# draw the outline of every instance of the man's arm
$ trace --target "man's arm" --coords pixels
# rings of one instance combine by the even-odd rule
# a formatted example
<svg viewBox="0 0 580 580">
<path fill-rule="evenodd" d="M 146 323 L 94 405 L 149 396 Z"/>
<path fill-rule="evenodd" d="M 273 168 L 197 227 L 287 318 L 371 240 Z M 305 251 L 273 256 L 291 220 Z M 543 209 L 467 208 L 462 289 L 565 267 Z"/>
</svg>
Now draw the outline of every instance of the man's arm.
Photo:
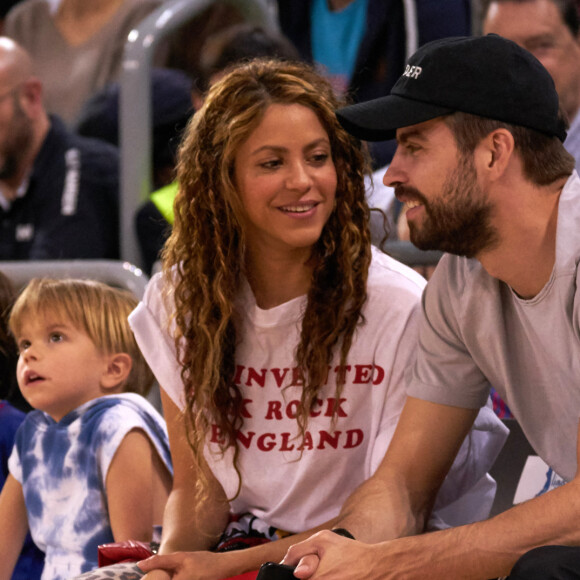
<svg viewBox="0 0 580 580">
<path fill-rule="evenodd" d="M 336 525 L 347 529 L 359 540 L 370 543 L 421 533 L 426 524 L 437 493 L 447 474 L 464 439 L 477 416 L 477 410 L 472 410 L 435 404 L 408 396 L 391 442 L 383 460 L 374 475 L 359 487 L 344 504 Z"/>
<path fill-rule="evenodd" d="M 433 533 L 399 539 L 369 546 L 343 539 L 333 534 L 319 534 L 289 550 L 285 563 L 296 566 L 302 559 L 303 564 L 295 573 L 298 578 L 354 580 L 365 576 L 368 580 L 399 578 L 418 579 L 428 577 L 434 580 L 453 578 L 478 579 L 507 575 L 519 557 L 534 547 L 551 544 L 580 545 L 580 476 L 577 472 L 576 477 L 569 483 L 485 521 Z M 313 569 L 313 561 L 318 563 L 317 569 Z"/>
<path fill-rule="evenodd" d="M 408 396 L 392 440 L 383 460 L 374 475 L 360 486 L 346 501 L 336 522 L 336 526 L 346 528 L 360 541 L 372 543 L 423 533 L 437 493 L 477 415 L 477 410 L 466 409 L 435 404 Z M 322 539 L 335 546 L 333 534 L 313 538 L 311 545 L 307 542 L 290 549 L 284 561 L 295 566 L 300 561 L 299 577 L 310 578 L 319 565 L 319 557 L 326 551 L 318 542 Z M 345 558 L 336 553 L 337 561 L 336 573 L 340 576 L 340 566 L 344 565 Z M 333 556 L 323 558 L 320 564 L 322 570 L 327 569 Z M 363 554 L 357 554 L 357 561 L 364 562 Z M 357 545 L 347 543 L 345 547 L 348 555 L 349 547 Z M 370 563 L 376 558 L 369 553 Z M 343 546 L 342 540 L 335 545 Z M 358 568 L 356 574 L 363 574 Z"/>
</svg>

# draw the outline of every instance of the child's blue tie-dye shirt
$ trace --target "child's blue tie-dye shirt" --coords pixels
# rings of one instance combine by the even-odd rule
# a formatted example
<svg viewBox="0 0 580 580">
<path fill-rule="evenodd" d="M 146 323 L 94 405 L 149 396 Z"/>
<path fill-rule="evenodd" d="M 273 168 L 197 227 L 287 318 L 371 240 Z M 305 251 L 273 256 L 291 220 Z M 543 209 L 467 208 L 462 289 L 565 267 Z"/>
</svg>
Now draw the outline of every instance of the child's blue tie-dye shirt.
<svg viewBox="0 0 580 580">
<path fill-rule="evenodd" d="M 65 580 L 97 567 L 98 544 L 114 541 L 108 516 L 105 481 L 112 459 L 124 437 L 133 429 L 140 429 L 147 434 L 164 463 L 172 474 L 167 433 L 162 417 L 143 397 L 133 393 L 105 396 L 88 402 L 67 415 L 58 423 L 41 411 L 32 411 L 17 432 L 14 450 L 9 461 L 10 473 L 22 484 L 31 534 L 38 547 L 46 553 L 42 580 Z"/>
</svg>

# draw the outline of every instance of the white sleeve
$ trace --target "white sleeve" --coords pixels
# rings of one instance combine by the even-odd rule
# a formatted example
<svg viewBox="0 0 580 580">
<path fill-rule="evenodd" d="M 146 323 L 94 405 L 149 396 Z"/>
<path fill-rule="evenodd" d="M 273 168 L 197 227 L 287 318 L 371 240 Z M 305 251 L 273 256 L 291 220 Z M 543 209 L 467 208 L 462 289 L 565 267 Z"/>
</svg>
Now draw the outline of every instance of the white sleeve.
<svg viewBox="0 0 580 580">
<path fill-rule="evenodd" d="M 181 410 L 185 405 L 181 375 L 181 367 L 178 363 L 174 340 L 170 328 L 170 319 L 163 293 L 164 285 L 162 274 L 160 273 L 153 277 L 148 285 L 143 299 L 129 317 L 129 322 L 139 346 L 156 379 L 160 386 Z"/>
</svg>

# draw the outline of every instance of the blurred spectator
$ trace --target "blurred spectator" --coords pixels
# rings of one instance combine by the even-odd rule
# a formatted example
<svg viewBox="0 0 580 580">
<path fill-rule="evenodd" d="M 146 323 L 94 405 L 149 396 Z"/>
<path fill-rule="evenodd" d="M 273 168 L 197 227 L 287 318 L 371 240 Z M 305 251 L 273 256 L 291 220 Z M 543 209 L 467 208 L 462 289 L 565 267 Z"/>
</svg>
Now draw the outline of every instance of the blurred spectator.
<svg viewBox="0 0 580 580">
<path fill-rule="evenodd" d="M 245 22 L 245 18 L 240 11 L 229 3 L 221 0 L 217 0 L 209 6 L 173 32 L 167 42 L 168 48 L 167 67 L 181 70 L 187 73 L 191 78 L 196 79 L 200 77 L 200 58 L 205 41 L 215 34 L 231 26 Z"/>
<path fill-rule="evenodd" d="M 16 297 L 16 290 L 8 277 L 0 271 L 0 400 L 8 399 L 12 402 L 17 393 L 19 394 L 16 378 L 17 346 L 8 331 L 8 318 L 11 306 Z M 24 400 L 20 398 L 19 403 Z"/>
<path fill-rule="evenodd" d="M 203 46 L 199 59 L 199 70 L 194 87 L 193 97 L 195 108 L 199 109 L 203 103 L 204 96 L 211 86 L 224 75 L 225 71 L 230 65 L 255 58 L 266 57 L 284 60 L 301 60 L 300 54 L 289 39 L 283 35 L 268 31 L 259 26 L 247 23 L 241 23 L 220 31 L 208 37 Z"/>
<path fill-rule="evenodd" d="M 471 0 L 350 0 L 277 0 L 280 25 L 283 32 L 294 43 L 305 60 L 318 63 L 332 78 L 336 87 L 347 91 L 356 103 L 387 95 L 403 71 L 407 49 L 434 39 L 450 36 L 471 34 Z M 395 147 L 394 142 L 370 144 L 375 167 L 385 166 L 392 157 Z"/>
<path fill-rule="evenodd" d="M 9 472 L 8 467 L 8 459 L 12 451 L 16 432 L 26 415 L 21 409 L 29 410 L 30 406 L 23 399 L 16 381 L 16 363 L 18 358 L 16 345 L 8 329 L 8 323 L 9 311 L 16 297 L 16 290 L 7 276 L 0 272 L 0 491 L 4 485 Z M 10 580 L 38 580 L 43 570 L 44 555 L 34 544 L 28 534 L 19 559 Z"/>
<path fill-rule="evenodd" d="M 181 71 L 168 69 L 154 68 L 151 74 L 152 130 L 152 144 L 153 188 L 158 189 L 173 181 L 176 150 L 181 133 L 193 112 L 191 97 L 192 81 L 188 75 Z M 84 105 L 80 113 L 76 130 L 82 136 L 100 139 L 119 147 L 119 108 L 120 84 L 115 81 L 91 97 Z"/>
<path fill-rule="evenodd" d="M 580 84 L 580 48 L 578 4 L 576 0 L 483 0 L 481 4 L 482 30 L 484 34 L 495 33 L 512 40 L 535 55 L 550 73 L 555 83 L 561 105 L 569 119 L 570 125 L 564 146 L 576 158 L 576 168 L 580 167 Z"/>
<path fill-rule="evenodd" d="M 16 41 L 29 52 L 35 64 L 36 72 L 45 87 L 45 103 L 48 111 L 59 115 L 69 125 L 75 120 L 83 102 L 93 93 L 118 77 L 122 61 L 123 51 L 129 32 L 134 28 L 150 13 L 162 4 L 162 0 L 23 0 L 8 13 L 5 23 L 5 34 Z"/>
<path fill-rule="evenodd" d="M 23 0 L 3 0 L 0 6 L 0 34 L 2 34 L 4 30 L 4 22 L 7 14 L 14 5 Z"/>
<path fill-rule="evenodd" d="M 32 63 L 28 54 L 11 39 L 0 36 L 0 259 L 116 258 L 118 254 L 118 154 L 116 148 L 99 141 L 82 138 L 69 132 L 57 117 L 47 115 L 42 102 L 42 84 L 32 73 Z"/>
<path fill-rule="evenodd" d="M 0 399 L 0 490 L 2 489 L 9 474 L 8 459 L 13 449 L 16 432 L 27 415 L 16 408 L 7 401 Z M 38 580 L 41 576 L 44 564 L 44 553 L 36 547 L 29 534 L 27 534 L 22 550 L 12 573 L 11 580 Z"/>
<path fill-rule="evenodd" d="M 176 151 L 182 131 L 193 112 L 192 99 L 192 80 L 182 71 L 167 69 L 153 69 L 151 80 L 152 116 L 152 181 L 154 189 L 164 191 L 164 186 L 177 188 L 173 183 Z M 118 144 L 119 126 L 119 83 L 114 83 L 92 97 L 85 105 L 80 115 L 77 130 L 81 135 L 102 139 L 113 144 Z M 149 272 L 165 240 L 169 219 L 172 223 L 171 210 L 175 193 L 172 193 L 167 212 L 160 213 L 159 208 L 166 207 L 162 203 L 158 205 L 147 202 L 148 209 L 143 215 L 146 232 L 138 235 L 146 270 Z M 158 193 L 156 199 L 165 200 L 167 196 L 163 193 Z"/>
</svg>

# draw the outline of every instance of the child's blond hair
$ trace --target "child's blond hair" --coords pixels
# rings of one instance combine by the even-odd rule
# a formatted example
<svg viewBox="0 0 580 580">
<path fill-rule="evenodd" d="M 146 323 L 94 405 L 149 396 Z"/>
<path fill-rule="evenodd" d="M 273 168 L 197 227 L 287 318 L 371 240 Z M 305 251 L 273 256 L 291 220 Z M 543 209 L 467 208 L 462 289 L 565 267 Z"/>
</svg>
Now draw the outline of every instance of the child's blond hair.
<svg viewBox="0 0 580 580">
<path fill-rule="evenodd" d="M 132 359 L 132 369 L 122 388 L 124 392 L 133 392 L 146 396 L 151 388 L 153 381 L 153 376 L 137 344 L 127 319 L 129 315 L 138 303 L 137 299 L 128 291 L 113 287 L 97 281 L 90 280 L 37 278 L 31 280 L 16 300 L 10 315 L 9 324 L 11 332 L 18 336 L 23 325 L 30 317 L 47 316 L 66 319 L 76 328 L 86 333 L 101 354 L 127 353 Z"/>
</svg>

